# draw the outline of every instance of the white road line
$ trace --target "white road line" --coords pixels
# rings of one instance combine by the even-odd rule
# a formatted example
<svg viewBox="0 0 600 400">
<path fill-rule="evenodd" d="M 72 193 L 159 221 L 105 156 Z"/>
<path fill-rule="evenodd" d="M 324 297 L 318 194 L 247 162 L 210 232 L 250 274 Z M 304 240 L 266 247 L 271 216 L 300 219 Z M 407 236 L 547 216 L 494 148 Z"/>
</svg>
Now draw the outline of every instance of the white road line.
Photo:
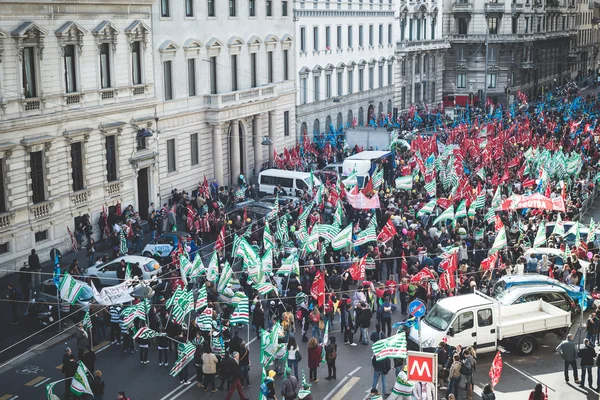
<svg viewBox="0 0 600 400">
<path fill-rule="evenodd" d="M 176 395 L 171 398 L 171 400 L 173 400 L 177 399 L 177 398 L 191 389 L 196 386 L 195 382 L 191 382 L 188 386 L 188 387 L 183 390 Z"/>
<path fill-rule="evenodd" d="M 166 395 L 159 400 L 164 400 L 171 399 L 171 395 L 186 385 L 180 384 L 178 386 Z"/>
<path fill-rule="evenodd" d="M 47 378 L 43 380 L 34 385 L 33 387 L 38 387 L 40 386 L 51 379 L 52 378 Z"/>
<path fill-rule="evenodd" d="M 100 349 L 99 349 L 95 352 L 96 354 L 101 352 L 105 350 L 112 345 L 110 343 L 108 344 Z"/>
<path fill-rule="evenodd" d="M 256 337 L 254 338 L 248 342 L 248 346 L 249 345 L 254 342 L 254 341 L 258 339 L 258 337 Z"/>
<path fill-rule="evenodd" d="M 349 378 L 349 376 L 345 376 L 323 399 L 324 400 L 329 400 L 334 394 Z"/>
<path fill-rule="evenodd" d="M 362 368 L 362 366 L 361 368 L 360 366 L 356 368 L 347 375 L 350 376 L 354 374 L 356 372 Z"/>
<path fill-rule="evenodd" d="M 15 396 L 7 400 L 15 400 L 19 398 L 18 394 L 17 396 Z"/>
<path fill-rule="evenodd" d="M 555 392 L 555 390 L 550 387 L 534 377 L 514 367 L 508 363 L 504 361 L 504 365 L 506 365 L 514 370 L 532 381 L 536 383 L 540 383 L 545 386 L 552 391 Z"/>
</svg>

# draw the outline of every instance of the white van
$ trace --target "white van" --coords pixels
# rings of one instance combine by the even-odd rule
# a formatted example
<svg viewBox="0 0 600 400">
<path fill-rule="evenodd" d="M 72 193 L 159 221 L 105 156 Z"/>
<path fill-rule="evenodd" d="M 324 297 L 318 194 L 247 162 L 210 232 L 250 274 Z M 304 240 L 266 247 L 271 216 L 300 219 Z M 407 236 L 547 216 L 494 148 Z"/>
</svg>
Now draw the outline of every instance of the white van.
<svg viewBox="0 0 600 400">
<path fill-rule="evenodd" d="M 363 151 L 344 159 L 342 166 L 342 179 L 345 180 L 349 176 L 354 169 L 357 172 L 356 181 L 346 181 L 343 183 L 353 185 L 358 183 L 358 187 L 361 188 L 364 186 L 368 179 L 375 170 L 375 168 L 384 158 L 388 158 L 387 163 L 391 168 L 392 161 L 393 163 L 392 153 L 388 151 Z"/>
<path fill-rule="evenodd" d="M 260 172 L 258 180 L 259 186 L 259 196 L 273 195 L 275 189 L 278 184 L 285 190 L 287 195 L 291 196 L 295 196 L 297 190 L 312 190 L 311 177 L 310 173 L 276 169 L 270 169 Z M 313 177 L 315 187 L 319 187 L 322 183 L 317 177 Z"/>
</svg>

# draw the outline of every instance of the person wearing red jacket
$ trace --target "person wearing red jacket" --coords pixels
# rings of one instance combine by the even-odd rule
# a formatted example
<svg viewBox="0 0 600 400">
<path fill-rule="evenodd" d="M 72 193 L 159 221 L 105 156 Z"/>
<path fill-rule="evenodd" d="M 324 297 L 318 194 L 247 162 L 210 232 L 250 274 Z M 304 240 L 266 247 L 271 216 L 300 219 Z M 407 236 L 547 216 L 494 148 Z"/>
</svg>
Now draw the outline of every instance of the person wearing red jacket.
<svg viewBox="0 0 600 400">
<path fill-rule="evenodd" d="M 308 343 L 308 359 L 309 375 L 309 379 L 314 383 L 318 383 L 317 373 L 317 369 L 321 361 L 322 348 L 318 343 L 316 338 L 312 337 Z"/>
<path fill-rule="evenodd" d="M 394 276 L 390 275 L 388 280 L 385 282 L 386 290 L 390 297 L 391 302 L 396 305 L 396 292 L 398 285 L 396 281 L 394 280 Z"/>
</svg>

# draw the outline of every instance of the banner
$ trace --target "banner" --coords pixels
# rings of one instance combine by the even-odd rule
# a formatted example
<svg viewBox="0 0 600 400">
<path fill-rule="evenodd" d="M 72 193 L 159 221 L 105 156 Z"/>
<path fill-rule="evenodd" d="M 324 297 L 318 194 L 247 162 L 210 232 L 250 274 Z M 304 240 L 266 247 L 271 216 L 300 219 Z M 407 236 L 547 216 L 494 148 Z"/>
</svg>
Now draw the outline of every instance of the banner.
<svg viewBox="0 0 600 400">
<path fill-rule="evenodd" d="M 94 290 L 94 297 L 100 305 L 107 305 L 122 304 L 130 302 L 135 299 L 128 294 L 134 289 L 132 287 L 128 287 L 126 281 L 118 285 L 106 287 L 102 289 L 100 293 Z"/>
<path fill-rule="evenodd" d="M 546 197 L 539 193 L 532 194 L 534 195 L 526 196 L 514 195 L 501 202 L 497 210 L 513 210 L 530 208 L 565 212 L 565 206 L 563 197 L 550 198 Z"/>
<path fill-rule="evenodd" d="M 380 208 L 379 196 L 375 195 L 370 199 L 362 193 L 354 194 L 347 193 L 346 197 L 351 206 L 357 209 L 376 209 Z"/>
</svg>

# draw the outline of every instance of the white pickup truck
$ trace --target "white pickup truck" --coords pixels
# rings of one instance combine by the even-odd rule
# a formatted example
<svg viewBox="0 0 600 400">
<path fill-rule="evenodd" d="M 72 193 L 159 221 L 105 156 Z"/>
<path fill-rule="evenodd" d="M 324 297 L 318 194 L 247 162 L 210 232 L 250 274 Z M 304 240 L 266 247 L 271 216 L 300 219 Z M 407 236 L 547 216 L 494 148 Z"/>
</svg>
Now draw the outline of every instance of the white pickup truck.
<svg viewBox="0 0 600 400">
<path fill-rule="evenodd" d="M 496 351 L 498 345 L 503 344 L 516 347 L 522 354 L 530 354 L 537 348 L 537 339 L 548 333 L 554 333 L 564 338 L 571 325 L 571 314 L 568 312 L 542 301 L 525 303 L 507 306 L 499 304 L 495 299 L 491 298 L 480 292 L 475 293 L 446 298 L 439 301 L 427 314 L 421 321 L 421 340 L 423 351 L 432 351 L 443 338 L 447 338 L 449 346 L 472 346 L 480 353 Z M 410 331 L 408 345 L 410 349 L 418 350 L 419 346 L 419 331 L 413 326 Z"/>
</svg>

